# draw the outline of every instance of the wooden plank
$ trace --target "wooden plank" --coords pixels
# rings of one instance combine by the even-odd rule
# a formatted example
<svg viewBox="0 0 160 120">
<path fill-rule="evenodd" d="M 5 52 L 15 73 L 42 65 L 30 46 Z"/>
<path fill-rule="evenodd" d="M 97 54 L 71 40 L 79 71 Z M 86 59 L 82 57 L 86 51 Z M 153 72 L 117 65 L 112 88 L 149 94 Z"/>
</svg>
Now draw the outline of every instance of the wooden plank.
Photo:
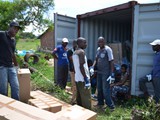
<svg viewBox="0 0 160 120">
<path fill-rule="evenodd" d="M 62 110 L 68 108 L 72 106 L 72 105 L 69 104 L 54 97 L 39 90 L 35 90 L 37 91 L 31 91 L 30 96 L 31 94 L 31 98 L 38 99 L 42 100 L 48 98 L 53 99 L 51 100 L 56 101 L 61 104 L 62 104 Z"/>
<path fill-rule="evenodd" d="M 56 113 L 55 112 L 55 117 L 53 117 L 57 120 L 96 120 L 97 113 L 93 112 L 94 111 L 89 110 L 77 105 L 75 105 L 71 107 Z"/>
<path fill-rule="evenodd" d="M 11 120 L 53 120 L 54 116 L 54 113 L 53 113 L 43 110 L 40 109 L 30 105 L 24 103 L 13 99 L 9 97 L 3 96 L 5 95 L 0 95 L 0 120 L 2 119 L 3 120 L 3 119 L 6 120 L 4 119 Z"/>
<path fill-rule="evenodd" d="M 35 106 L 41 109 L 49 111 L 55 113 L 61 111 L 62 105 L 63 104 L 56 102 L 58 101 L 54 101 L 50 98 L 47 98 L 42 100 L 38 99 L 30 99 L 28 103 L 31 105 Z"/>
</svg>

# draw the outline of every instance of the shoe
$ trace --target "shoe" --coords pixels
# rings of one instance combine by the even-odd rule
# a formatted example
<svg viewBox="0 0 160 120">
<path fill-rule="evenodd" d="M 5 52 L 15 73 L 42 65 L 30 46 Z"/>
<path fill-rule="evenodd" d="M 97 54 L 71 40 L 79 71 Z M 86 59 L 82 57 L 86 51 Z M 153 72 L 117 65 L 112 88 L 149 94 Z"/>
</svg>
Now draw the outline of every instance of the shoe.
<svg viewBox="0 0 160 120">
<path fill-rule="evenodd" d="M 72 102 L 71 105 L 73 105 L 78 104 L 76 102 Z"/>
<path fill-rule="evenodd" d="M 97 101 L 97 96 L 95 95 L 91 95 L 92 99 L 96 101 Z"/>
<path fill-rule="evenodd" d="M 77 104 L 76 100 L 72 100 L 71 99 L 70 104 L 73 105 Z"/>
<path fill-rule="evenodd" d="M 104 107 L 103 108 L 104 111 L 113 112 L 115 109 L 115 107 L 110 107 L 110 108 L 106 106 Z"/>
<path fill-rule="evenodd" d="M 101 105 L 95 104 L 97 105 L 93 105 L 93 107 L 99 109 L 103 109 L 103 106 L 105 105 Z"/>
<path fill-rule="evenodd" d="M 110 107 L 110 112 L 111 112 L 115 111 L 115 107 L 111 108 Z"/>
<path fill-rule="evenodd" d="M 139 97 L 142 98 L 146 98 L 144 99 L 151 97 L 147 94 L 140 94 Z"/>
<path fill-rule="evenodd" d="M 118 98 L 116 97 L 112 97 L 112 100 L 115 102 L 119 101 L 118 100 Z"/>
</svg>

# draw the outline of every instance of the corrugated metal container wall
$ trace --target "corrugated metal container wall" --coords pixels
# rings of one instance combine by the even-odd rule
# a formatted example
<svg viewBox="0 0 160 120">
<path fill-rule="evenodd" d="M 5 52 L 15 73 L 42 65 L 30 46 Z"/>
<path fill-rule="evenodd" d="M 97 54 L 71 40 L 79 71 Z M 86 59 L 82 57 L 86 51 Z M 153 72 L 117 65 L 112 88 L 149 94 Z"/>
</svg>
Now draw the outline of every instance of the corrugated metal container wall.
<svg viewBox="0 0 160 120">
<path fill-rule="evenodd" d="M 85 13 L 86 14 L 77 15 L 78 23 L 78 36 L 81 36 L 87 39 L 88 41 L 88 46 L 86 50 L 86 51 L 88 58 L 93 59 L 95 58 L 95 55 L 97 47 L 97 40 L 99 36 L 103 36 L 106 40 L 107 44 L 110 43 L 121 43 L 122 47 L 124 46 L 125 41 L 129 41 L 131 44 L 132 38 L 132 33 L 131 35 L 132 30 L 133 8 L 136 4 L 139 4 L 135 1 L 130 1 L 130 2 L 107 8 L 91 12 Z M 125 48 L 121 51 L 124 53 L 125 52 Z"/>
<path fill-rule="evenodd" d="M 158 38 L 160 38 L 160 3 L 155 3 L 157 4 L 139 5 L 135 6 L 135 10 L 134 25 L 134 30 L 133 49 L 133 58 L 132 63 L 133 67 L 132 74 L 132 88 L 131 93 L 135 95 L 139 95 L 140 94 L 139 87 L 139 78 L 144 76 L 147 74 L 151 73 L 153 62 L 153 57 L 154 53 L 152 49 L 152 47 L 149 43 Z M 150 94 L 153 94 L 153 87 L 151 83 L 149 84 L 147 84 L 148 90 Z"/>
<path fill-rule="evenodd" d="M 69 42 L 67 46 L 67 48 L 72 48 L 72 41 L 78 37 L 76 36 L 77 34 L 76 19 L 74 18 L 61 15 L 57 15 L 56 12 L 54 15 L 55 29 L 54 33 L 55 37 L 55 48 L 58 45 L 62 44 L 62 40 L 64 37 L 68 38 Z M 54 63 L 54 68 L 55 68 L 54 70 L 55 82 L 56 84 L 57 76 L 57 60 L 55 60 Z"/>
<path fill-rule="evenodd" d="M 86 50 L 88 58 L 93 59 L 94 59 L 97 46 L 97 40 L 99 36 L 103 36 L 106 40 L 107 43 L 119 43 L 119 42 L 123 43 L 127 40 L 131 40 L 131 19 L 127 20 L 128 21 L 127 23 L 122 21 L 112 21 L 105 19 L 87 18 L 81 20 L 80 32 L 80 36 L 81 36 L 87 39 L 88 45 Z M 105 18 L 105 14 L 104 17 Z"/>
<path fill-rule="evenodd" d="M 56 23 L 55 25 L 55 29 L 58 31 L 55 31 L 55 38 L 58 38 L 56 39 L 55 40 L 55 46 L 60 45 L 62 43 L 62 39 L 65 37 L 68 38 L 69 42 L 70 43 L 66 46 L 69 48 L 73 47 L 72 46 L 72 42 L 74 38 L 75 40 L 76 36 L 76 31 L 77 33 L 76 29 L 77 29 L 75 25 L 76 23 L 76 22 L 75 18 L 70 17 L 66 17 L 62 15 L 58 15 L 58 17 L 56 13 L 55 15 L 54 13 L 55 17 L 56 15 L 58 20 L 54 23 Z"/>
</svg>

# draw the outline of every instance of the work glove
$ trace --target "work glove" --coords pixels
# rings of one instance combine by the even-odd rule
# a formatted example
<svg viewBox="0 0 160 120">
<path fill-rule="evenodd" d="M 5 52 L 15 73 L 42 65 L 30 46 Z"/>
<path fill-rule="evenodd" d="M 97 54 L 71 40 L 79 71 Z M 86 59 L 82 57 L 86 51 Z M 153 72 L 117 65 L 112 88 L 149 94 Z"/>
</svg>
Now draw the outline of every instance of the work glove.
<svg viewBox="0 0 160 120">
<path fill-rule="evenodd" d="M 90 68 L 90 75 L 93 76 L 94 72 L 94 67 L 92 65 Z"/>
<path fill-rule="evenodd" d="M 87 89 L 90 89 L 91 85 L 90 81 L 89 81 L 88 77 L 85 77 L 84 79 L 85 83 L 85 87 L 83 88 Z"/>
<path fill-rule="evenodd" d="M 149 79 L 147 80 L 150 81 L 152 80 L 152 76 L 153 75 L 149 74 L 145 76 Z"/>
<path fill-rule="evenodd" d="M 114 73 L 110 73 L 112 74 L 107 78 L 107 81 L 110 83 L 108 84 L 114 83 L 115 79 Z"/>
</svg>

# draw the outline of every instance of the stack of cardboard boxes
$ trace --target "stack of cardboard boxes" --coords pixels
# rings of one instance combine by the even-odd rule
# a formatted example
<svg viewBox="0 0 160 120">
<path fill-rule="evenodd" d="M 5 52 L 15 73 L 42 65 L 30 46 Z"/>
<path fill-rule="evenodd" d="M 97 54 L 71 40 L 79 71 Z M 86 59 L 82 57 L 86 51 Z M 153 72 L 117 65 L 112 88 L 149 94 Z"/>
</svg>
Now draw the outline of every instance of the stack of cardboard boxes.
<svg viewBox="0 0 160 120">
<path fill-rule="evenodd" d="M 48 100 L 55 101 L 53 102 L 57 103 L 61 104 L 62 107 L 61 108 L 62 110 L 68 108 L 72 106 L 72 105 L 69 104 L 65 102 L 61 101 L 58 99 L 54 97 L 39 90 L 35 90 L 37 91 L 31 91 L 31 93 L 30 94 L 32 99 L 28 100 L 31 101 L 35 99 L 40 101 L 44 101 Z M 30 102 L 30 104 L 35 104 L 32 102 Z"/>
<path fill-rule="evenodd" d="M 50 112 L 43 110 L 40 109 L 35 107 L 19 101 L 12 99 L 12 98 L 1 95 L 0 96 L 0 120 L 29 120 L 54 120 L 54 114 Z"/>
<path fill-rule="evenodd" d="M 73 106 L 58 99 L 50 95 L 38 90 L 36 91 L 31 91 L 30 93 L 30 73 L 29 69 L 21 69 L 20 71 L 19 69 L 18 75 L 20 86 L 20 101 L 15 100 L 9 97 L 2 95 L 0 95 L 0 120 L 96 120 L 96 113 L 92 111 L 76 105 Z"/>
<path fill-rule="evenodd" d="M 55 115 L 54 119 L 57 120 L 96 120 L 96 118 L 97 114 L 94 112 L 90 110 L 89 110 L 77 105 L 71 106 L 71 105 L 59 100 L 56 98 L 45 93 L 41 91 L 37 90 L 38 91 L 31 91 L 31 97 L 36 99 L 43 100 L 44 98 L 48 98 L 53 100 L 51 101 L 56 101 L 62 104 L 62 108 L 64 108 L 60 111 L 55 113 Z"/>
</svg>

